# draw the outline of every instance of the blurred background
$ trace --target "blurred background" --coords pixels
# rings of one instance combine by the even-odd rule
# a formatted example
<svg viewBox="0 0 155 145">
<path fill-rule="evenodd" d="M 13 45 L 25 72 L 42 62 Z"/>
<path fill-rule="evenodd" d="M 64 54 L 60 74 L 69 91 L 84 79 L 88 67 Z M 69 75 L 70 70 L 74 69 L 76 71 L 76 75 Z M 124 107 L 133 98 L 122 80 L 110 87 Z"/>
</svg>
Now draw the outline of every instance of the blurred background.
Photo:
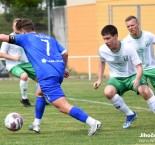
<svg viewBox="0 0 155 145">
<path fill-rule="evenodd" d="M 155 33 L 155 17 L 154 13 L 155 5 L 155 0 L 91 0 L 29 0 L 13 0 L 15 1 L 7 0 L 0 0 L 0 33 L 10 34 L 12 31 L 12 19 L 19 17 L 26 17 L 32 19 L 35 25 L 37 32 L 45 33 L 50 35 L 56 38 L 60 43 L 63 46 L 67 49 L 69 53 L 69 57 L 68 68 L 72 76 L 80 76 L 89 78 L 96 77 L 98 70 L 98 50 L 99 46 L 103 44 L 103 41 L 100 32 L 103 27 L 108 24 L 114 24 L 118 29 L 119 35 L 119 39 L 122 40 L 128 33 L 125 24 L 125 18 L 131 15 L 135 15 L 139 19 L 142 29 Z M 106 68 L 105 75 L 109 76 L 108 75 L 108 68 Z"/>
</svg>

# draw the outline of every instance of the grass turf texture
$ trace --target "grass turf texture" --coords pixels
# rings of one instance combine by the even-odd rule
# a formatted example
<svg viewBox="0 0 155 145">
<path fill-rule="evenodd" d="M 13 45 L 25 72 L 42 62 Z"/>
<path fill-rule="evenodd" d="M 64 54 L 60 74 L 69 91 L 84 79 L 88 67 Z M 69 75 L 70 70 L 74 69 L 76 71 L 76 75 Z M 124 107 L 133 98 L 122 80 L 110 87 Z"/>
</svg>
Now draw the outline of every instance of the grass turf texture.
<svg viewBox="0 0 155 145">
<path fill-rule="evenodd" d="M 33 106 L 31 107 L 24 107 L 20 102 L 19 80 L 7 81 L 1 81 L 0 86 L 0 145 L 128 145 L 155 144 L 155 137 L 142 138 L 140 137 L 141 133 L 150 134 L 152 133 L 155 134 L 155 117 L 153 113 L 149 110 L 146 102 L 139 96 L 135 93 L 131 91 L 126 92 L 123 97 L 126 102 L 131 108 L 131 109 L 137 113 L 138 119 L 134 121 L 131 127 L 127 129 L 123 129 L 122 126 L 126 118 L 126 116 L 113 107 L 109 101 L 105 97 L 102 93 L 105 84 L 104 82 L 97 91 L 92 88 L 92 83 L 97 80 L 81 80 L 65 79 L 62 86 L 67 97 L 70 103 L 77 106 L 81 108 L 91 116 L 101 121 L 103 125 L 101 129 L 97 135 L 91 137 L 87 136 L 89 126 L 74 119 L 57 111 L 53 106 L 47 106 L 42 120 L 41 129 L 41 133 L 37 134 L 27 129 L 27 126 L 33 121 L 34 117 L 35 91 L 35 84 L 33 81 L 29 81 L 28 97 Z M 21 114 L 24 119 L 24 124 L 21 130 L 16 132 L 12 132 L 6 129 L 4 125 L 4 120 L 7 114 L 12 112 L 16 112 Z M 106 83 L 107 79 L 104 79 Z"/>
</svg>

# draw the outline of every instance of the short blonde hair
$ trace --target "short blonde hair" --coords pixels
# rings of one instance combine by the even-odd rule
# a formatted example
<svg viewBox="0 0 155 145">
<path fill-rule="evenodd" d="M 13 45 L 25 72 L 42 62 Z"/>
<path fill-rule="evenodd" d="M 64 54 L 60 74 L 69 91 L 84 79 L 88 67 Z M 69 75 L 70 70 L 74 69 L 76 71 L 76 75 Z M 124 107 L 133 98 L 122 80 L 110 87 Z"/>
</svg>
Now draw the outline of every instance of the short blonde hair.
<svg viewBox="0 0 155 145">
<path fill-rule="evenodd" d="M 125 20 L 125 22 L 127 22 L 133 19 L 137 21 L 135 22 L 138 22 L 138 18 L 132 15 L 130 16 L 128 16 Z"/>
</svg>

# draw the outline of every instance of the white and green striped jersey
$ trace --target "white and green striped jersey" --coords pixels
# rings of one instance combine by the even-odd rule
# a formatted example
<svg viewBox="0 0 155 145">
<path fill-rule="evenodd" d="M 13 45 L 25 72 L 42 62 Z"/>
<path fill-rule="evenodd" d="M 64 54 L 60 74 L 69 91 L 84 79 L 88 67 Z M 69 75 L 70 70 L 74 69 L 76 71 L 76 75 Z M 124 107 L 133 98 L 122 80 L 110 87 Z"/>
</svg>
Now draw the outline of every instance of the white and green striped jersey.
<svg viewBox="0 0 155 145">
<path fill-rule="evenodd" d="M 112 52 L 105 44 L 101 46 L 100 45 L 99 52 L 100 60 L 101 62 L 105 62 L 105 60 L 108 64 L 109 65 L 110 77 L 128 77 L 133 75 L 136 74 L 136 65 L 140 64 L 141 62 L 141 61 L 135 49 L 131 48 L 133 47 L 124 46 L 124 43 L 121 42 L 121 46 L 120 50 L 116 52 Z"/>
<path fill-rule="evenodd" d="M 129 45 L 129 46 L 134 48 L 137 52 L 142 62 L 142 66 L 144 70 L 147 70 L 155 68 L 155 64 L 154 49 L 153 44 L 154 46 L 155 40 L 155 35 L 150 32 L 144 31 L 142 31 L 142 34 L 140 38 L 136 39 L 133 38 L 130 34 L 126 37 L 125 37 L 123 41 Z"/>
</svg>

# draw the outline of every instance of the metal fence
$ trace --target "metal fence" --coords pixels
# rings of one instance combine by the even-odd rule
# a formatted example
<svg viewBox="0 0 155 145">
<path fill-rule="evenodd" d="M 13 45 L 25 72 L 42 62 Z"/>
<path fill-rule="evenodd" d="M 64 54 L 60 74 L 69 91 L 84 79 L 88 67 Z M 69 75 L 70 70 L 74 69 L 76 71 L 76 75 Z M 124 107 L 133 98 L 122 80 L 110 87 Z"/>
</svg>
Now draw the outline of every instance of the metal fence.
<svg viewBox="0 0 155 145">
<path fill-rule="evenodd" d="M 12 32 L 12 23 L 14 18 L 19 18 L 17 17 L 22 18 L 20 17 L 30 18 L 33 22 L 35 26 L 37 32 L 42 32 L 48 34 L 48 12 L 45 8 L 45 10 L 33 8 L 24 8 L 23 7 L 24 11 L 20 10 L 17 11 L 15 8 L 15 10 L 8 13 L 9 12 L 4 12 L 0 14 L 0 33 L 9 34 Z"/>
<path fill-rule="evenodd" d="M 135 15 L 139 19 L 140 25 L 141 26 L 143 30 L 152 31 L 150 32 L 155 33 L 154 24 L 155 26 L 155 20 L 154 22 L 155 17 L 154 12 L 153 14 L 155 8 L 155 4 L 111 4 L 113 5 L 109 5 L 108 10 L 108 23 L 111 24 L 116 25 L 118 27 L 119 33 L 121 35 L 119 35 L 121 39 L 128 34 L 128 32 L 125 26 L 125 18 L 130 15 Z"/>
<path fill-rule="evenodd" d="M 138 4 L 130 5 L 132 4 L 127 5 L 123 4 L 123 5 L 119 4 L 119 5 L 115 4 L 111 4 L 108 9 L 103 8 L 100 12 L 102 14 L 104 9 L 108 15 L 108 19 L 105 19 L 105 17 L 100 18 L 100 22 L 104 21 L 105 24 L 113 24 L 117 26 L 119 33 L 119 38 L 121 39 L 125 37 L 128 33 L 124 21 L 126 17 L 130 15 L 134 15 L 138 17 L 141 25 L 142 29 L 150 31 L 154 33 L 155 35 L 155 28 L 154 30 L 155 22 L 155 16 L 154 14 L 155 4 Z M 44 10 L 39 13 L 33 10 L 33 9 L 25 14 L 23 14 L 22 10 L 20 13 L 19 11 L 19 16 L 25 16 L 29 17 L 31 12 L 33 14 L 31 18 L 35 23 L 36 31 L 41 32 L 48 34 L 48 27 L 49 23 L 48 22 L 49 16 L 50 14 L 51 22 L 51 32 L 55 33 L 53 34 L 60 43 L 61 43 L 66 49 L 69 44 L 69 43 L 73 43 L 75 42 L 68 42 L 67 35 L 67 30 L 66 11 L 66 7 L 58 7 L 52 9 L 49 13 L 49 9 Z M 81 64 L 80 60 L 78 65 L 78 60 L 82 59 L 84 65 L 85 63 L 88 76 L 88 80 L 92 78 L 92 70 L 94 70 L 93 64 L 92 61 L 94 57 L 95 54 L 91 56 L 70 56 L 69 60 L 76 62 L 77 69 L 80 69 L 78 68 Z M 0 15 L 0 33 L 3 33 L 8 34 L 12 32 L 12 23 L 13 17 L 5 15 L 3 13 L 1 14 Z M 81 38 L 77 43 L 81 44 L 82 39 L 82 35 Z M 89 26 L 87 25 L 83 25 L 87 27 Z M 97 70 L 95 67 L 95 71 L 97 72 Z M 72 23 L 77 23 L 76 21 Z M 94 41 L 96 41 L 95 37 Z M 98 61 L 97 58 L 96 61 Z M 101 40 L 96 40 L 99 41 Z M 93 37 L 92 40 L 93 41 Z"/>
</svg>

